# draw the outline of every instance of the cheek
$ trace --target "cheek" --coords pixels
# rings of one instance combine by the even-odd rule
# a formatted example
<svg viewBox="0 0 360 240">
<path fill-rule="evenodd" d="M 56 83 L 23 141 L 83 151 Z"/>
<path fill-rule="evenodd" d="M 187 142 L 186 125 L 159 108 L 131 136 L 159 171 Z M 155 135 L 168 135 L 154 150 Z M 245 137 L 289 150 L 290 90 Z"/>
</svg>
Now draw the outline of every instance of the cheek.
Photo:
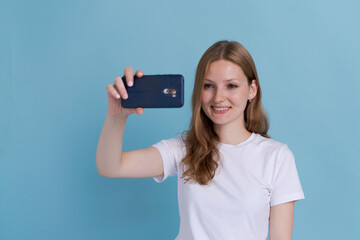
<svg viewBox="0 0 360 240">
<path fill-rule="evenodd" d="M 211 101 L 212 97 L 210 91 L 204 91 L 202 95 L 201 102 L 202 106 L 204 106 L 204 105 L 209 103 Z"/>
<path fill-rule="evenodd" d="M 248 97 L 248 92 L 246 91 L 240 91 L 237 93 L 232 95 L 231 100 L 234 104 L 240 105 L 242 106 L 246 106 L 247 101 Z"/>
</svg>

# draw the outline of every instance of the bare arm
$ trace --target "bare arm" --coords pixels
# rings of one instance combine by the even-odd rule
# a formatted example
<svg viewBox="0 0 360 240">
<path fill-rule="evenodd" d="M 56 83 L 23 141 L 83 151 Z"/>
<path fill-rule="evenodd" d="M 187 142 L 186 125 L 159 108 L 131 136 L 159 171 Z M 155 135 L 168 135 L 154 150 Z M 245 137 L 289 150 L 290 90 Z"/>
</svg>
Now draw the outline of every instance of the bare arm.
<svg viewBox="0 0 360 240">
<path fill-rule="evenodd" d="M 289 202 L 273 206 L 270 210 L 270 219 L 269 236 L 269 240 L 291 240 L 292 238 L 293 223 L 294 211 L 294 200 L 293 202 Z"/>
<path fill-rule="evenodd" d="M 151 147 L 128 152 L 122 152 L 123 136 L 126 122 L 129 115 L 133 113 L 142 114 L 143 110 L 142 108 L 132 109 L 126 109 L 121 107 L 120 97 L 126 99 L 127 97 L 127 93 L 121 78 L 116 76 L 114 85 L 108 84 L 106 87 L 108 95 L 108 100 L 109 106 L 102 131 L 98 143 L 96 155 L 96 162 L 99 174 L 106 177 L 131 178 L 139 178 L 157 176 L 163 174 L 163 165 L 161 156 L 159 152 L 156 148 Z M 127 67 L 124 73 L 128 82 L 133 81 L 133 72 L 131 67 Z M 139 77 L 143 76 L 143 72 L 139 70 L 135 73 Z"/>
<path fill-rule="evenodd" d="M 96 155 L 96 162 L 99 174 L 103 176 L 111 177 L 115 177 L 120 167 L 122 151 L 122 144 L 123 134 L 125 127 L 126 122 L 126 118 L 122 118 L 121 116 L 115 116 L 111 114 L 108 109 L 104 124 L 99 139 Z"/>
</svg>

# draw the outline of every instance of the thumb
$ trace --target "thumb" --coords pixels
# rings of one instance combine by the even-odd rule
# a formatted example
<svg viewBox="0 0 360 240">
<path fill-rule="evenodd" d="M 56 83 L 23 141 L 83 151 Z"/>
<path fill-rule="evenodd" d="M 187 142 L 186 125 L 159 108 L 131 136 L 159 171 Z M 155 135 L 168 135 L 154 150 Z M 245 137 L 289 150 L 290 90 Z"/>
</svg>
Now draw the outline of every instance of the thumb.
<svg viewBox="0 0 360 240">
<path fill-rule="evenodd" d="M 139 115 L 143 114 L 144 110 L 143 108 L 136 108 L 135 112 L 137 112 L 135 113 Z"/>
</svg>

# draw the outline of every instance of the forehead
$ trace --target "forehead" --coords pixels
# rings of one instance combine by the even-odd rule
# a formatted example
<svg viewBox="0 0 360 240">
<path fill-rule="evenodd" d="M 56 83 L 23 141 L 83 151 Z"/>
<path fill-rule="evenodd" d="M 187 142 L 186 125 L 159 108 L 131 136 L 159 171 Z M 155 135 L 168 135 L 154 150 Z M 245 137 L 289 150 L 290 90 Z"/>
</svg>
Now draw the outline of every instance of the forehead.
<svg viewBox="0 0 360 240">
<path fill-rule="evenodd" d="M 235 79 L 240 81 L 248 79 L 246 77 L 246 76 L 241 68 L 241 67 L 234 63 L 226 60 L 217 60 L 219 61 L 212 62 L 209 66 L 207 73 L 206 72 L 205 79 L 206 79 L 214 81 L 223 81 L 231 79 Z"/>
</svg>

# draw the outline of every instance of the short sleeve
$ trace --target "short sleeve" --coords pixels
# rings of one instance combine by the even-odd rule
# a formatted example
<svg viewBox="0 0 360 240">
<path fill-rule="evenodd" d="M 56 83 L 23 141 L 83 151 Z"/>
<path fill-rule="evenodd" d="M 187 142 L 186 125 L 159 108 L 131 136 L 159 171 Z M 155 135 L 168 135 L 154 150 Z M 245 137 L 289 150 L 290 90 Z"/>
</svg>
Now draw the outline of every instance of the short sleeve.
<svg viewBox="0 0 360 240">
<path fill-rule="evenodd" d="M 295 162 L 294 156 L 288 146 L 284 144 L 279 151 L 275 169 L 272 190 L 270 200 L 270 206 L 272 206 L 292 201 L 297 201 L 305 198 L 299 178 Z"/>
<path fill-rule="evenodd" d="M 174 176 L 177 175 L 179 162 L 181 161 L 184 152 L 184 144 L 182 139 L 180 135 L 179 137 L 163 140 L 151 146 L 158 149 L 161 155 L 163 163 L 164 170 L 164 174 L 159 176 L 153 177 L 156 182 L 160 183 L 162 182 L 170 176 Z"/>
</svg>

